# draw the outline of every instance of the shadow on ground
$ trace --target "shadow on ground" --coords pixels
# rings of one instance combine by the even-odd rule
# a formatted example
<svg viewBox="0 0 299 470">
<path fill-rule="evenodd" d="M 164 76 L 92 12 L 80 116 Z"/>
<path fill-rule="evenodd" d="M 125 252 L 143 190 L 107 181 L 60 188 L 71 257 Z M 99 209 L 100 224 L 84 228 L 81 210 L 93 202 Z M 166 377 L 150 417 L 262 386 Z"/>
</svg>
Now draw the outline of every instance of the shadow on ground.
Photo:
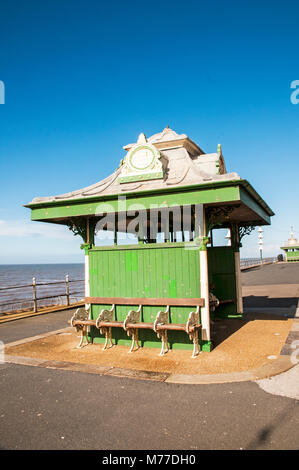
<svg viewBox="0 0 299 470">
<path fill-rule="evenodd" d="M 292 418 L 294 412 L 294 408 L 296 405 L 295 401 L 289 404 L 285 409 L 272 420 L 272 422 L 264 426 L 260 430 L 257 434 L 256 438 L 251 441 L 246 448 L 248 450 L 256 450 L 261 448 L 265 446 L 270 442 L 273 435 L 277 430 L 281 430 L 282 426 L 288 421 Z"/>
<path fill-rule="evenodd" d="M 243 304 L 244 308 L 290 308 L 297 305 L 298 297 L 279 297 L 275 298 L 266 296 L 259 296 L 251 295 L 249 296 L 243 297 Z"/>
</svg>

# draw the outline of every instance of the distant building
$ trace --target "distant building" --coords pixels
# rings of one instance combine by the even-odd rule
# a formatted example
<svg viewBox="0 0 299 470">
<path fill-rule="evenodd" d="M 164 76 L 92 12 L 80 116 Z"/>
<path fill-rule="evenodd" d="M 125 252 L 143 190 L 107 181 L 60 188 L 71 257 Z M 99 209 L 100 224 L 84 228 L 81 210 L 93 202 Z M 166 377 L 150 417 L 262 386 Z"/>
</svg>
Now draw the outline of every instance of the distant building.
<svg viewBox="0 0 299 470">
<path fill-rule="evenodd" d="M 290 237 L 281 248 L 285 253 L 285 260 L 288 262 L 299 262 L 299 244 L 298 240 L 294 237 L 294 234 L 293 227 L 291 227 Z"/>
</svg>

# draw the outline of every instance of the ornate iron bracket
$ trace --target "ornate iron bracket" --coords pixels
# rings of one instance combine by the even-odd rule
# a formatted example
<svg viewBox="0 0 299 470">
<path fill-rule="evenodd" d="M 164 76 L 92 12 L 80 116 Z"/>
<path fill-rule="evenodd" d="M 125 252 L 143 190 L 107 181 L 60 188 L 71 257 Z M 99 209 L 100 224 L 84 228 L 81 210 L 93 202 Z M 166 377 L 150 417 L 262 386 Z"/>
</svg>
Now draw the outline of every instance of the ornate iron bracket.
<svg viewBox="0 0 299 470">
<path fill-rule="evenodd" d="M 97 222 L 97 220 L 93 218 L 88 219 L 87 217 L 77 217 L 75 218 L 71 218 L 67 224 L 68 228 L 72 231 L 75 236 L 79 234 L 82 238 L 84 242 L 84 244 L 88 243 L 93 244 L 94 235 L 95 231 L 95 227 Z M 88 231 L 87 226 L 89 223 L 89 241 L 88 238 Z"/>
<path fill-rule="evenodd" d="M 236 206 L 223 206 L 217 207 L 211 206 L 206 208 L 206 231 L 207 235 L 215 226 L 223 225 L 226 221 L 229 221 L 229 216 Z"/>
<path fill-rule="evenodd" d="M 239 246 L 242 247 L 242 243 L 241 242 L 242 238 L 246 235 L 249 235 L 254 229 L 255 231 L 255 226 L 249 225 L 246 225 L 242 226 L 238 226 L 238 230 Z"/>
<path fill-rule="evenodd" d="M 67 223 L 68 228 L 72 231 L 75 236 L 80 235 L 85 243 L 87 242 L 87 223 L 86 218 L 80 217 L 72 219 Z"/>
</svg>

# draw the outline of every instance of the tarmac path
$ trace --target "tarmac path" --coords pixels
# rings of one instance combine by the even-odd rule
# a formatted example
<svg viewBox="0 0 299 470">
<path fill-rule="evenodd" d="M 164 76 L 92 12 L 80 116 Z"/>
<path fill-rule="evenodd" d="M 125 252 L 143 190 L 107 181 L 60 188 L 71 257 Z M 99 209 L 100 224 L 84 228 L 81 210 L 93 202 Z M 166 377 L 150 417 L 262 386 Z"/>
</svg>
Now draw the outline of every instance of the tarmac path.
<svg viewBox="0 0 299 470">
<path fill-rule="evenodd" d="M 299 263 L 288 263 L 280 262 L 282 263 L 270 264 L 266 265 L 261 268 L 259 267 L 254 268 L 242 271 L 242 285 L 245 286 L 268 285 L 281 284 L 299 284 Z"/>
<path fill-rule="evenodd" d="M 1 398 L 0 411 L 1 449 L 59 450 L 68 449 L 143 449 L 175 450 L 184 449 L 192 450 L 209 449 L 298 449 L 299 406 L 297 400 L 268 394 L 252 382 L 206 385 L 179 385 L 103 376 L 50 369 L 12 365 L 2 365 L 1 370 L 2 378 L 0 388 Z"/>
<path fill-rule="evenodd" d="M 276 264 L 266 265 L 262 268 L 257 267 L 247 271 L 243 271 L 242 275 L 243 295 L 245 294 L 244 305 L 247 311 L 269 311 L 290 316 L 298 317 L 299 277 L 299 263 L 278 263 Z M 265 391 L 272 394 L 294 398 L 299 400 L 299 364 L 290 370 L 277 376 L 272 377 L 258 381 L 257 384 Z M 293 356 L 299 361 L 299 340 L 294 346 Z M 299 333 L 299 322 L 296 329 Z"/>
<path fill-rule="evenodd" d="M 0 367 L 0 449 L 61 450 L 65 449 L 122 450 L 153 449 L 162 451 L 187 449 L 195 452 L 204 449 L 248 449 L 299 449 L 299 431 L 298 366 L 284 373 L 266 380 L 202 385 L 178 384 L 156 382 L 62 370 L 3 363 Z M 0 339 L 6 343 L 66 327 L 72 311 L 63 311 L 6 323 L 0 325 Z M 299 265 L 285 265 L 283 270 L 279 264 L 242 273 L 243 286 L 252 287 L 254 281 L 264 285 L 285 284 L 286 279 L 295 285 L 294 278 L 298 281 Z M 264 296 L 258 296 L 254 304 L 263 307 Z M 284 308 L 290 307 L 286 299 Z"/>
</svg>

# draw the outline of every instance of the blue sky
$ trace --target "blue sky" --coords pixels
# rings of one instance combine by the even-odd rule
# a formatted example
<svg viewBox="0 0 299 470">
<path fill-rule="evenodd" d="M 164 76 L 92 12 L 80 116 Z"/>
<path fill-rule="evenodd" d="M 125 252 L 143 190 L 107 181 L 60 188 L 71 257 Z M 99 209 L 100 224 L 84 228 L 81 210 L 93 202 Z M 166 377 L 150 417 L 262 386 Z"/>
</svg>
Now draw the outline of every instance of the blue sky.
<svg viewBox="0 0 299 470">
<path fill-rule="evenodd" d="M 59 194 L 95 183 L 114 171 L 125 154 L 121 146 L 135 141 L 141 131 L 149 136 L 169 126 L 179 133 L 185 133 L 206 152 L 215 152 L 220 142 L 228 171 L 235 171 L 250 182 L 276 214 L 270 227 L 264 228 L 264 256 L 277 255 L 282 241 L 288 238 L 291 224 L 299 238 L 298 202 L 299 138 L 299 105 L 291 103 L 291 82 L 299 79 L 299 5 L 296 1 L 276 2 L 190 1 L 112 2 L 64 0 L 41 1 L 1 0 L 0 54 L 0 79 L 5 85 L 5 104 L 0 106 L 0 165 L 1 175 L 0 232 L 0 263 L 69 262 L 83 262 L 83 254 L 79 248 L 81 241 L 65 228 L 30 221 L 30 211 L 22 206 L 34 197 Z M 241 256 L 258 256 L 257 230 L 244 240 Z"/>
</svg>

